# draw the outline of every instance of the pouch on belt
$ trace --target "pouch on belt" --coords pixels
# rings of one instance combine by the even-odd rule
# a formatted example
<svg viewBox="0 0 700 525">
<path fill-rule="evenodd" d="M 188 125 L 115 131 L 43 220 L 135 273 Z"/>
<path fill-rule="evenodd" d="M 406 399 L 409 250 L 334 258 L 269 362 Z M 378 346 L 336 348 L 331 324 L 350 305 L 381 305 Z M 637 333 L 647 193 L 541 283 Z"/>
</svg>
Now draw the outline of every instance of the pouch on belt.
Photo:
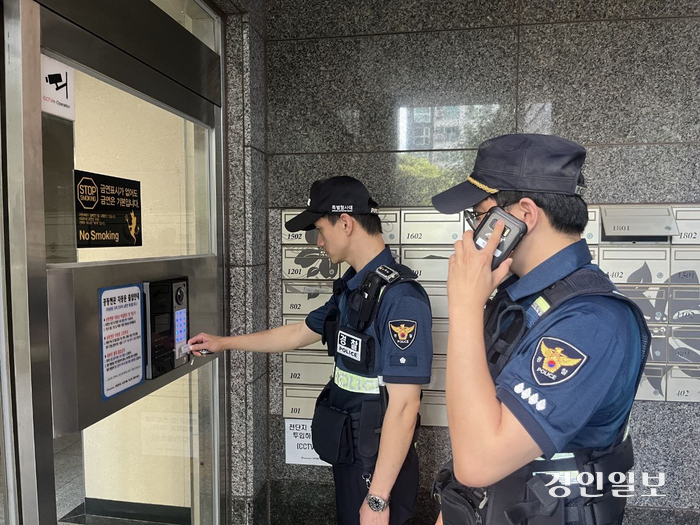
<svg viewBox="0 0 700 525">
<path fill-rule="evenodd" d="M 318 397 L 312 423 L 312 441 L 314 449 L 322 460 L 332 465 L 345 465 L 354 463 L 354 457 L 351 419 L 348 414 L 332 407 L 327 400 L 331 385 L 327 385 Z"/>
</svg>

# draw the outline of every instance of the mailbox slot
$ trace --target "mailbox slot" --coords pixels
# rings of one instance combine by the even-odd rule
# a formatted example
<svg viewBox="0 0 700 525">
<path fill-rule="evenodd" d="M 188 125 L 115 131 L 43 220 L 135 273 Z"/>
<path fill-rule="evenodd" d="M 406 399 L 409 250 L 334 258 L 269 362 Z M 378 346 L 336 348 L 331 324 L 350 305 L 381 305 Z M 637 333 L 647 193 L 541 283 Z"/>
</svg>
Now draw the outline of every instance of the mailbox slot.
<svg viewBox="0 0 700 525">
<path fill-rule="evenodd" d="M 315 386 L 283 386 L 283 417 L 288 418 L 312 419 L 314 413 L 316 401 L 324 386 L 317 385 Z"/>
<path fill-rule="evenodd" d="M 309 314 L 312 311 L 322 306 L 329 300 L 332 293 L 332 282 L 294 281 L 282 281 L 283 298 L 282 313 L 289 315 Z"/>
<path fill-rule="evenodd" d="M 450 256 L 455 252 L 453 246 L 410 246 L 401 248 L 401 259 L 404 264 L 416 272 L 420 281 L 447 281 L 448 265 Z"/>
<path fill-rule="evenodd" d="M 647 365 L 644 370 L 635 399 L 639 400 L 658 401 L 664 401 L 666 396 L 666 378 L 665 367 L 656 365 Z"/>
<path fill-rule="evenodd" d="M 663 284 L 668 279 L 670 271 L 670 250 L 666 248 L 641 248 L 637 246 L 618 246 L 614 247 L 601 247 L 600 252 L 599 265 L 602 270 L 607 273 L 611 280 L 616 283 L 645 284 Z"/>
<path fill-rule="evenodd" d="M 452 244 L 462 236 L 464 231 L 464 213 L 447 215 L 439 213 L 436 209 L 423 209 L 401 210 L 401 244 Z"/>
<path fill-rule="evenodd" d="M 321 352 L 308 352 L 297 351 L 293 352 L 285 352 L 283 358 L 283 383 L 288 384 L 298 384 L 315 385 L 327 383 L 333 373 L 333 358 Z"/>
</svg>

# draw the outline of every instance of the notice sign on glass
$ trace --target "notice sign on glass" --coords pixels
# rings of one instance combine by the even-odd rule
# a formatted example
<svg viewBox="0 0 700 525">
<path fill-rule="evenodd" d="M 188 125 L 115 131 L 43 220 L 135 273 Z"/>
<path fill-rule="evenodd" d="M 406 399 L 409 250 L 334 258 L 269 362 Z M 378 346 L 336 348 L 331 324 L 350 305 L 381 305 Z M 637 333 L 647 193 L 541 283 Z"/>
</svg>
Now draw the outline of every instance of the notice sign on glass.
<svg viewBox="0 0 700 525">
<path fill-rule="evenodd" d="M 142 303 L 143 291 L 141 284 L 99 289 L 101 333 L 102 389 L 103 401 L 145 381 L 144 366 L 144 344 L 142 318 Z"/>
<path fill-rule="evenodd" d="M 77 170 L 74 170 L 76 204 L 77 248 L 142 246 L 141 217 L 141 195 L 140 182 Z"/>
</svg>

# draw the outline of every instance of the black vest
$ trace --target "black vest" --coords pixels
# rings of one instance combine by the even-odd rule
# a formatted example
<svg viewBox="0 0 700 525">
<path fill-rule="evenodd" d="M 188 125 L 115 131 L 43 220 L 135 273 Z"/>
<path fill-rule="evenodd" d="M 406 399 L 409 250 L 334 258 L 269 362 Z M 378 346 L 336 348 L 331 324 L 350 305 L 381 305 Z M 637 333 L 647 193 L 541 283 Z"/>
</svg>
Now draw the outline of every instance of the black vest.
<svg viewBox="0 0 700 525">
<path fill-rule="evenodd" d="M 359 287 L 352 291 L 348 290 L 343 279 L 334 281 L 334 294 L 342 308 L 334 307 L 329 309 L 324 320 L 322 342 L 328 345 L 328 354 L 334 357 L 336 364 L 341 360 L 347 375 L 358 374 L 376 378 L 376 320 L 384 296 L 388 289 L 401 283 L 412 283 L 421 291 L 428 302 L 427 294 L 416 282 L 416 275 L 410 268 L 394 262 L 367 273 Z M 341 385 L 336 384 L 336 372 L 319 396 L 312 424 L 312 438 L 315 450 L 323 460 L 333 465 L 362 464 L 368 481 L 377 458 L 380 434 L 388 402 L 387 389 L 377 384 L 376 396 L 346 391 Z M 341 395 L 360 400 L 352 409 L 345 410 L 332 401 Z"/>
</svg>

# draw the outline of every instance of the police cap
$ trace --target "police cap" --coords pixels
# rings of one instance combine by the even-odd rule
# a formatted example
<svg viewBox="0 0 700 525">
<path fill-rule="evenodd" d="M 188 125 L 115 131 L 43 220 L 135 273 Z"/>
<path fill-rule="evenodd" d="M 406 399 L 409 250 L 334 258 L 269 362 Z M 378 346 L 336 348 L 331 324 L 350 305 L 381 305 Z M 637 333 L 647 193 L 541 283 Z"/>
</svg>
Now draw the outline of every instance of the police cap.
<svg viewBox="0 0 700 525">
<path fill-rule="evenodd" d="M 509 134 L 487 140 L 480 145 L 473 170 L 465 182 L 459 184 L 433 197 L 431 202 L 438 211 L 449 214 L 459 212 L 474 205 L 501 190 L 506 190 L 571 195 L 582 194 L 583 187 L 579 182 L 587 151 L 580 144 L 552 135 L 530 134 Z"/>
<path fill-rule="evenodd" d="M 377 203 L 371 198 L 367 189 L 362 182 L 352 177 L 346 176 L 339 176 L 316 181 L 312 184 L 306 209 L 297 216 L 286 222 L 285 226 L 288 231 L 312 230 L 316 221 L 325 215 L 346 213 L 352 215 L 379 214 Z"/>
</svg>

